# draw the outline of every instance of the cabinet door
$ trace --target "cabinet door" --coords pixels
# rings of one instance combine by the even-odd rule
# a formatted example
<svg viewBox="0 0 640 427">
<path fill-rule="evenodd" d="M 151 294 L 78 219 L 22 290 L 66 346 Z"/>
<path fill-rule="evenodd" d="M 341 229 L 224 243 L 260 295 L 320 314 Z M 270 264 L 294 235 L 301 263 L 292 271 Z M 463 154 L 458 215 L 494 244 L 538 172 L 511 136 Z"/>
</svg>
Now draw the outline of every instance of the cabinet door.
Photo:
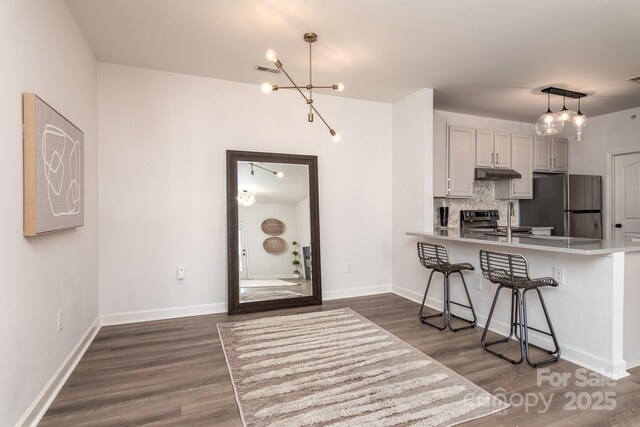
<svg viewBox="0 0 640 427">
<path fill-rule="evenodd" d="M 551 171 L 551 160 L 552 156 L 551 151 L 551 139 L 544 137 L 535 138 L 534 147 L 534 162 L 533 169 L 536 171 Z"/>
<path fill-rule="evenodd" d="M 568 141 L 565 139 L 558 139 L 552 138 L 552 170 L 559 172 L 564 172 L 568 171 Z"/>
<path fill-rule="evenodd" d="M 483 130 L 476 130 L 476 148 L 475 167 L 483 167 L 490 168 L 494 167 L 494 132 Z"/>
<path fill-rule="evenodd" d="M 495 151 L 494 166 L 497 168 L 512 168 L 512 138 L 511 134 L 499 132 L 495 132 Z"/>
<path fill-rule="evenodd" d="M 449 177 L 449 186 L 448 197 L 461 197 L 459 198 L 473 197 L 474 168 L 476 137 L 475 129 L 471 129 L 451 126 L 449 129 L 449 160 L 448 165 Z"/>
<path fill-rule="evenodd" d="M 448 160 L 447 159 L 447 122 L 446 117 L 438 115 L 434 115 L 433 122 L 433 187 L 434 197 L 447 197 L 447 180 L 448 176 L 447 167 Z"/>
<path fill-rule="evenodd" d="M 512 146 L 512 168 L 521 174 L 523 178 L 517 179 L 511 179 L 511 192 L 512 198 L 533 198 L 533 190 L 532 145 L 532 138 L 528 136 L 518 136 L 514 135 Z"/>
</svg>

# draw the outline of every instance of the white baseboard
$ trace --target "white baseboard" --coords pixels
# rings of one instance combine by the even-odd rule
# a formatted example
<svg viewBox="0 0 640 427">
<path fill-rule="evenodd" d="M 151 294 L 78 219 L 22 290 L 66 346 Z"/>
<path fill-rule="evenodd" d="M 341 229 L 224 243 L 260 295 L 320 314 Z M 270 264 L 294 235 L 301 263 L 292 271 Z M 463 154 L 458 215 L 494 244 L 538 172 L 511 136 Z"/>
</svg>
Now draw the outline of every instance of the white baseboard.
<svg viewBox="0 0 640 427">
<path fill-rule="evenodd" d="M 561 358 L 616 380 L 630 375 L 626 371 L 626 364 L 624 360 L 617 362 L 605 359 L 599 356 L 584 351 L 571 346 L 561 344 Z M 422 302 L 423 294 L 398 286 L 392 285 L 392 293 L 418 303 Z M 531 332 L 530 339 L 532 343 L 552 349 L 553 345 L 551 338 L 537 334 Z M 491 326 L 490 331 L 506 336 L 509 332 L 510 328 L 508 324 L 500 321 L 494 320 Z M 430 308 L 441 311 L 443 304 L 442 300 L 435 299 L 428 297 L 425 305 Z M 477 315 L 477 325 L 485 328 L 487 316 Z M 458 307 L 455 307 L 463 312 L 470 313 L 470 310 Z"/>
<path fill-rule="evenodd" d="M 227 311 L 227 302 L 223 303 L 217 303 L 191 306 L 175 307 L 160 309 L 145 310 L 108 314 L 100 316 L 100 321 L 102 326 L 159 320 L 200 315 L 226 313 Z"/>
<path fill-rule="evenodd" d="M 100 329 L 100 317 L 97 317 L 56 371 L 40 393 L 15 426 L 25 426 L 35 427 L 40 421 L 71 374 Z"/>
<path fill-rule="evenodd" d="M 324 300 L 330 300 L 348 298 L 363 296 L 374 295 L 384 293 L 388 293 L 392 292 L 392 286 L 389 284 L 383 285 L 368 287 L 356 288 L 341 290 L 329 291 L 323 290 L 322 295 Z"/>
</svg>

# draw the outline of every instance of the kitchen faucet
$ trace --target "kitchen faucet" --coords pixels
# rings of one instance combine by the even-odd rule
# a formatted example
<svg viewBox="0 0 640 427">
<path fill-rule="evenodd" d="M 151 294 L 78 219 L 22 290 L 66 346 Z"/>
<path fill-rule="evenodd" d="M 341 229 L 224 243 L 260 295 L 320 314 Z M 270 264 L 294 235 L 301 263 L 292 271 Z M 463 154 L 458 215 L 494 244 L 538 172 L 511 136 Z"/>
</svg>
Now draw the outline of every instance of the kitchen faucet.
<svg viewBox="0 0 640 427">
<path fill-rule="evenodd" d="M 507 241 L 510 242 L 512 241 L 512 217 L 515 216 L 515 211 L 513 202 L 510 201 L 508 205 L 507 220 L 507 224 L 506 233 Z"/>
</svg>

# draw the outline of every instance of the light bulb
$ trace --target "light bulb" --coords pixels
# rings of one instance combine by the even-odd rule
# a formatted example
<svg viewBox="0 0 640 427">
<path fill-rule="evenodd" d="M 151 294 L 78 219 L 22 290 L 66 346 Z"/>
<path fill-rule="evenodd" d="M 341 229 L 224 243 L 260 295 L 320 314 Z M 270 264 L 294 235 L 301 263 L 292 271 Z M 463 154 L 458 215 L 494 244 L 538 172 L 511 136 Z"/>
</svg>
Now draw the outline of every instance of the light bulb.
<svg viewBox="0 0 640 427">
<path fill-rule="evenodd" d="M 345 87 L 343 83 L 339 83 L 335 86 L 337 86 L 336 90 L 339 92 L 343 92 Z"/>
<path fill-rule="evenodd" d="M 553 115 L 549 114 L 545 114 L 544 118 L 544 122 L 548 124 L 553 122 L 554 120 L 554 119 Z"/>
<path fill-rule="evenodd" d="M 284 175 L 284 173 L 280 171 L 281 172 L 277 172 L 277 177 L 282 178 Z"/>
<path fill-rule="evenodd" d="M 265 55 L 266 59 L 270 61 L 275 63 L 277 60 L 277 53 L 272 49 L 268 49 Z"/>
<path fill-rule="evenodd" d="M 570 121 L 577 113 L 575 111 L 569 110 L 565 108 L 565 109 L 562 110 L 556 113 L 557 119 L 566 122 Z"/>
<path fill-rule="evenodd" d="M 273 91 L 273 85 L 267 82 L 266 82 L 261 85 L 261 89 L 263 93 L 267 94 Z"/>
<path fill-rule="evenodd" d="M 336 133 L 332 136 L 333 142 L 340 142 L 341 138 L 340 134 Z"/>
</svg>

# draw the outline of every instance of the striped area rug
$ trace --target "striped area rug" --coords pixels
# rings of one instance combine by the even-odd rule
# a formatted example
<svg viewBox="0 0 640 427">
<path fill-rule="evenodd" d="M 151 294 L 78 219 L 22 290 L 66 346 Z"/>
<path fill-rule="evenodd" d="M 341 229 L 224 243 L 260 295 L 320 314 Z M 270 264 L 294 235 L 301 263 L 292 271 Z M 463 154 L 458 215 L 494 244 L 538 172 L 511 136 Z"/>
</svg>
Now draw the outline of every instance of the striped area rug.
<svg viewBox="0 0 640 427">
<path fill-rule="evenodd" d="M 486 416 L 507 408 L 506 404 L 355 312 L 348 308 L 336 310 L 269 318 L 217 325 L 244 426 L 450 426 Z"/>
</svg>

